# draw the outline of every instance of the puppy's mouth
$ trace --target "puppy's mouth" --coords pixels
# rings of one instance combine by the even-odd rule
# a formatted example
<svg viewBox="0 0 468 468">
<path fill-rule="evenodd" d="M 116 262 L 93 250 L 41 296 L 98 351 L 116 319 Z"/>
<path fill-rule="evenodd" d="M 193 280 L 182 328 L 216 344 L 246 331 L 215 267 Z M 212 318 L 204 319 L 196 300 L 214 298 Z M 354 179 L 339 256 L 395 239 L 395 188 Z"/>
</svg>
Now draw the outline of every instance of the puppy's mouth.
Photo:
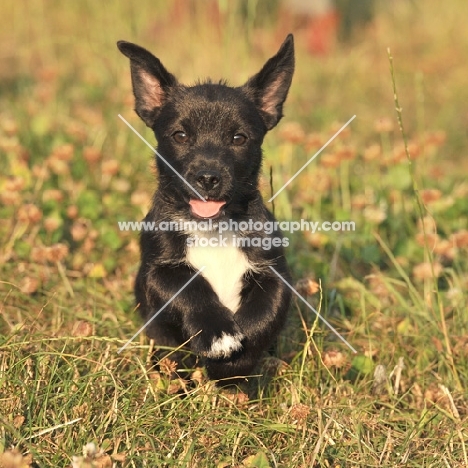
<svg viewBox="0 0 468 468">
<path fill-rule="evenodd" d="M 206 219 L 214 219 L 221 215 L 222 208 L 226 203 L 226 201 L 217 201 L 211 200 L 203 201 L 199 199 L 191 199 L 189 203 L 190 205 L 192 215 L 199 218 Z"/>
</svg>

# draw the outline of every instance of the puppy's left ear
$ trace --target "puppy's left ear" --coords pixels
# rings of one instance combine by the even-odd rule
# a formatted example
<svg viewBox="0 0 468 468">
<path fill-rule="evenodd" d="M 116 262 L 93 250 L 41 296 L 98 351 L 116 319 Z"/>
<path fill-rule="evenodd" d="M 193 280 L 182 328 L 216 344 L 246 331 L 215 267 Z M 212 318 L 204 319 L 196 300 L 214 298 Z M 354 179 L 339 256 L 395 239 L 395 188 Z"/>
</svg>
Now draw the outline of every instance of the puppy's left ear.
<svg viewBox="0 0 468 468">
<path fill-rule="evenodd" d="M 283 105 L 288 93 L 294 71 L 294 46 L 293 35 L 289 34 L 281 46 L 277 54 L 267 61 L 259 73 L 250 78 L 242 88 L 246 93 L 255 103 L 261 115 L 268 130 L 272 129 L 279 121 L 283 115 L 282 110 Z"/>
</svg>

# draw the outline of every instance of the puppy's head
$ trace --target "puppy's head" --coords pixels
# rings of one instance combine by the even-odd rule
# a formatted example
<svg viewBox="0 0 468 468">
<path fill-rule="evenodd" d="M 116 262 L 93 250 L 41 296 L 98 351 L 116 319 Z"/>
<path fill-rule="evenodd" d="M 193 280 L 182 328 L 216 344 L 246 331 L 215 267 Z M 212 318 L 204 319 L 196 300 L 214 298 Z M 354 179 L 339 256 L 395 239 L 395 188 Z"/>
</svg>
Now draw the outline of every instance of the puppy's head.
<svg viewBox="0 0 468 468">
<path fill-rule="evenodd" d="M 248 202 L 257 196 L 258 176 L 261 164 L 261 146 L 266 132 L 274 127 L 282 117 L 282 108 L 290 86 L 294 69 L 294 55 L 293 36 L 289 35 L 275 56 L 269 59 L 258 73 L 249 79 L 243 86 L 234 88 L 222 83 L 215 84 L 209 81 L 189 87 L 179 84 L 174 76 L 166 70 L 158 58 L 139 46 L 123 41 L 117 43 L 121 52 L 130 59 L 132 83 L 135 100 L 135 111 L 154 132 L 158 143 L 157 165 L 160 179 L 160 195 L 170 203 L 179 215 L 206 219 L 239 214 L 246 210 Z"/>
</svg>

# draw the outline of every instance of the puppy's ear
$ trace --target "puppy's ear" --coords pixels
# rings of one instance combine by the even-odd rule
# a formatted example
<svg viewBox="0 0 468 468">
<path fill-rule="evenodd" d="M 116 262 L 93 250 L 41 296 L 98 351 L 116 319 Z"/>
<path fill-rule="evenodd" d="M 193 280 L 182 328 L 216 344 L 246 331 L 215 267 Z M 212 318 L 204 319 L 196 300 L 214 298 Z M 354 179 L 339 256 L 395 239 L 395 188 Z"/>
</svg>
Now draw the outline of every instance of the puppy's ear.
<svg viewBox="0 0 468 468">
<path fill-rule="evenodd" d="M 132 85 L 135 98 L 135 111 L 148 127 L 152 127 L 160 108 L 165 102 L 169 88 L 177 85 L 176 77 L 167 71 L 158 58 L 154 56 L 147 50 L 137 45 L 124 41 L 118 41 L 117 45 L 119 49 L 124 55 L 130 59 Z"/>
<path fill-rule="evenodd" d="M 250 78 L 242 88 L 255 103 L 260 112 L 268 130 L 272 129 L 279 121 L 283 115 L 282 110 L 283 104 L 287 96 L 294 70 L 294 48 L 293 35 L 289 34 L 281 46 L 277 54 L 267 61 L 259 73 Z"/>
</svg>

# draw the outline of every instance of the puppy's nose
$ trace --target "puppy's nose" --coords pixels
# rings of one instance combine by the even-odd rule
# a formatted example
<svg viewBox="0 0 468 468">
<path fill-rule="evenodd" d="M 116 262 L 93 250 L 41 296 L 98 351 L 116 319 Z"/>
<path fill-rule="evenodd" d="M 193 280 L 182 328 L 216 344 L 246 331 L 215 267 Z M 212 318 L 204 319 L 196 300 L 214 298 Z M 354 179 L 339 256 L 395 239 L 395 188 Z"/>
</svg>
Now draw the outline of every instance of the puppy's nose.
<svg viewBox="0 0 468 468">
<path fill-rule="evenodd" d="M 220 173 L 216 171 L 199 171 L 196 175 L 196 180 L 198 185 L 203 188 L 207 191 L 211 190 L 219 185 L 221 177 Z"/>
</svg>

